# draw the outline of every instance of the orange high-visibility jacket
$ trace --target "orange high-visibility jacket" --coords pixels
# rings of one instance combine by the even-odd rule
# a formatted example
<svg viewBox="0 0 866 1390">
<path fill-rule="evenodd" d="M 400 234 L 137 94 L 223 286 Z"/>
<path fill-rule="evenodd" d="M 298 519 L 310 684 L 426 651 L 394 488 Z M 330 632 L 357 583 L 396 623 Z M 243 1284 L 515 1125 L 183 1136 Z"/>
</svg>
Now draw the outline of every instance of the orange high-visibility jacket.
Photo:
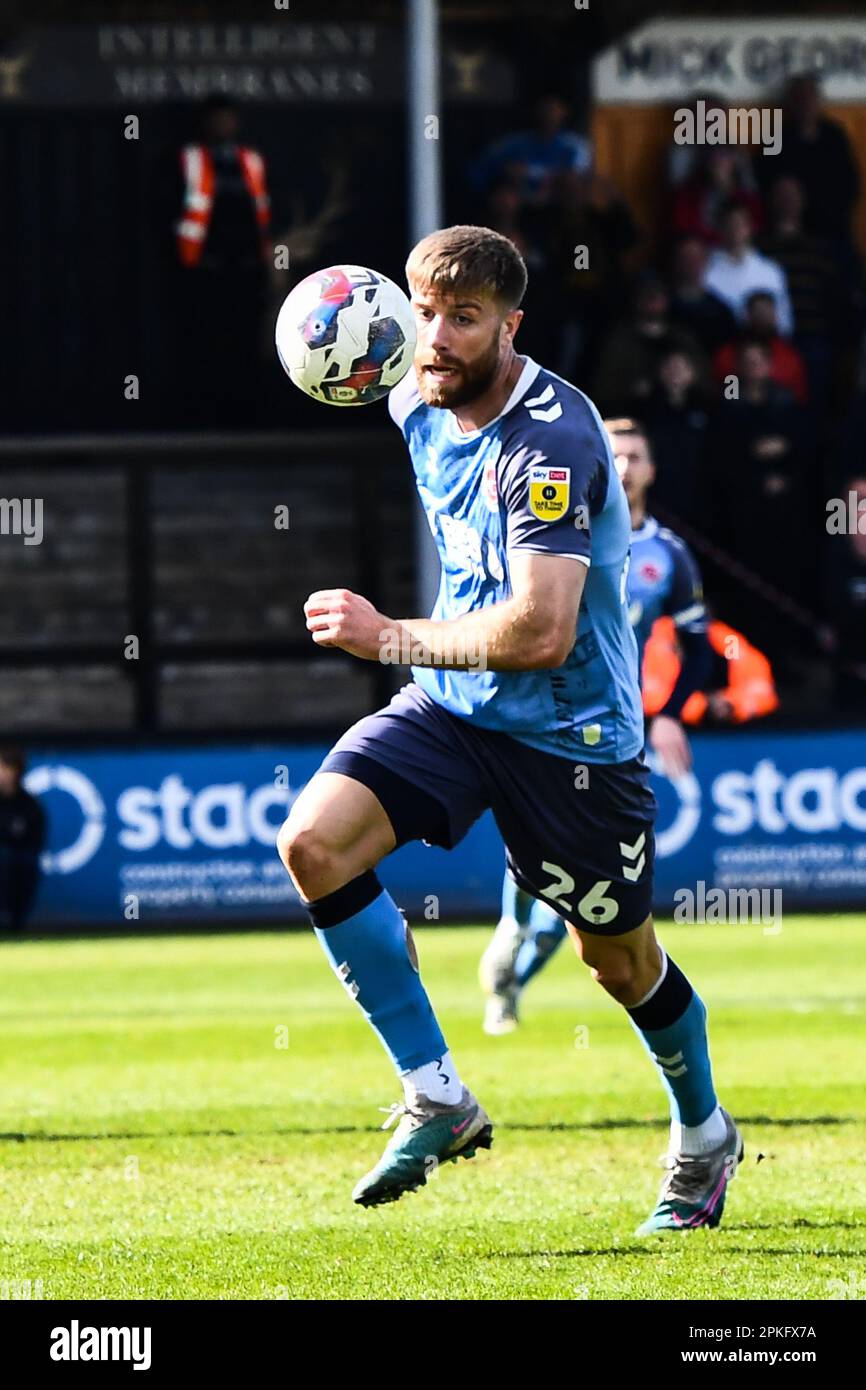
<svg viewBox="0 0 866 1390">
<path fill-rule="evenodd" d="M 779 704 L 770 664 L 766 657 L 734 629 L 717 620 L 711 620 L 708 629 L 708 640 L 715 651 L 726 658 L 728 683 L 721 693 L 732 705 L 734 722 L 742 722 L 771 713 Z M 642 677 L 644 711 L 649 717 L 662 709 L 669 698 L 679 674 L 680 662 L 673 618 L 663 617 L 656 620 L 644 650 Z M 709 700 L 703 692 L 695 691 L 686 702 L 681 713 L 682 722 L 693 725 L 700 723 L 706 712 Z"/>
<path fill-rule="evenodd" d="M 203 145 L 188 145 L 181 150 L 181 162 L 185 185 L 182 217 L 176 226 L 178 253 L 181 264 L 190 267 L 197 265 L 203 252 L 213 209 L 215 177 L 213 161 L 209 149 Z M 270 202 L 267 190 L 264 161 L 259 153 L 248 147 L 238 146 L 238 155 L 242 176 L 254 203 L 256 218 L 262 238 L 264 251 L 270 220 Z"/>
</svg>

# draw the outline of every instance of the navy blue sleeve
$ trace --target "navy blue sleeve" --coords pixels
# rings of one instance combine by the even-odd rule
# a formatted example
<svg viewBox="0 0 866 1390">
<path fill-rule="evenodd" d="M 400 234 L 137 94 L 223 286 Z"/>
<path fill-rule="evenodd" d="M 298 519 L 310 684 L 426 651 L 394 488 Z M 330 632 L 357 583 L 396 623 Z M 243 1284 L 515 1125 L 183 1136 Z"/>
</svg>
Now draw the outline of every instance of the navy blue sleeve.
<svg viewBox="0 0 866 1390">
<path fill-rule="evenodd" d="M 678 719 L 686 702 L 695 691 L 705 689 L 710 676 L 713 654 L 706 631 L 694 632 L 687 628 L 677 630 L 682 653 L 680 671 L 674 687 L 665 705 L 657 713 Z"/>
<path fill-rule="evenodd" d="M 706 634 L 707 618 L 700 574 L 690 551 L 683 541 L 672 533 L 664 529 L 659 533 L 666 543 L 672 562 L 672 575 L 670 588 L 665 603 L 664 614 L 673 618 L 679 636 L 685 632 Z"/>
<path fill-rule="evenodd" d="M 498 489 L 507 513 L 506 548 L 573 556 L 589 565 L 591 549 L 591 519 L 603 503 L 607 488 L 609 462 L 605 439 L 592 417 L 570 405 L 564 410 L 553 387 L 549 385 L 525 402 L 527 417 L 506 444 L 498 469 Z M 529 414 L 534 407 L 539 423 L 535 423 Z"/>
</svg>

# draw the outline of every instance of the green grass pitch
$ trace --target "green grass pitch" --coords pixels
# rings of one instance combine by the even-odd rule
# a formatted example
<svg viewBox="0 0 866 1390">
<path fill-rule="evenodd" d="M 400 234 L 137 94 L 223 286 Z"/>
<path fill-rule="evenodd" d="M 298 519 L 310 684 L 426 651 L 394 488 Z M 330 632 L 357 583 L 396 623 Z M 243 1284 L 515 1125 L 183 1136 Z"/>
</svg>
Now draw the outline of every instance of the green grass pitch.
<svg viewBox="0 0 866 1390">
<path fill-rule="evenodd" d="M 567 946 L 527 993 L 521 1031 L 500 1040 L 482 1035 L 475 967 L 489 931 L 434 926 L 417 932 L 423 973 L 463 1077 L 482 1099 L 497 1126 L 492 1152 L 443 1168 L 423 1190 L 377 1211 L 354 1209 L 350 1189 L 382 1150 L 378 1110 L 399 1096 L 388 1062 L 307 932 L 7 942 L 0 946 L 0 1292 L 39 1288 L 45 1298 L 285 1299 L 330 1298 L 758 1299 L 866 1297 L 866 920 L 840 916 L 787 919 L 777 937 L 750 925 L 661 927 L 660 936 L 708 1001 L 717 1086 L 744 1131 L 747 1151 L 720 1230 L 637 1241 L 631 1233 L 655 1198 L 666 1135 L 664 1098 L 650 1062 L 620 1011 L 593 983 Z"/>
</svg>

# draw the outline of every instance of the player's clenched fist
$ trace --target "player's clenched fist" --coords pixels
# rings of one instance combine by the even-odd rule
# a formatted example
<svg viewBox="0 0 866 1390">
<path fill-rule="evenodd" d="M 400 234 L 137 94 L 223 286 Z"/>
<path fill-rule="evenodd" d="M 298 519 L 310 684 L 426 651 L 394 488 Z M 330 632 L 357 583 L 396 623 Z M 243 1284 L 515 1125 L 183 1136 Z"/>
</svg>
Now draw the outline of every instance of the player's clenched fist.
<svg viewBox="0 0 866 1390">
<path fill-rule="evenodd" d="M 327 647 L 336 647 L 360 658 L 374 660 L 379 658 L 383 637 L 383 630 L 393 627 L 392 621 L 383 615 L 364 597 L 345 589 L 327 589 L 311 593 L 304 606 L 306 625 L 315 643 Z"/>
</svg>

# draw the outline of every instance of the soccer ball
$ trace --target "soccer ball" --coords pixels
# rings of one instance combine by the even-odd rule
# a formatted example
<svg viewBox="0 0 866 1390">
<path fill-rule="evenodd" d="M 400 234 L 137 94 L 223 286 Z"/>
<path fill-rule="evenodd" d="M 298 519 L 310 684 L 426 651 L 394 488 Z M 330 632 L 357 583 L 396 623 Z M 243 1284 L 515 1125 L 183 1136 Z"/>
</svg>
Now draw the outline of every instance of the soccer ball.
<svg viewBox="0 0 866 1390">
<path fill-rule="evenodd" d="M 412 364 L 416 337 L 414 317 L 407 297 L 395 283 L 378 272 L 356 265 L 338 265 L 314 272 L 293 288 L 282 305 L 276 323 L 276 347 L 280 362 L 294 384 L 314 399 L 337 406 L 362 406 L 384 397 L 405 375 Z"/>
</svg>

